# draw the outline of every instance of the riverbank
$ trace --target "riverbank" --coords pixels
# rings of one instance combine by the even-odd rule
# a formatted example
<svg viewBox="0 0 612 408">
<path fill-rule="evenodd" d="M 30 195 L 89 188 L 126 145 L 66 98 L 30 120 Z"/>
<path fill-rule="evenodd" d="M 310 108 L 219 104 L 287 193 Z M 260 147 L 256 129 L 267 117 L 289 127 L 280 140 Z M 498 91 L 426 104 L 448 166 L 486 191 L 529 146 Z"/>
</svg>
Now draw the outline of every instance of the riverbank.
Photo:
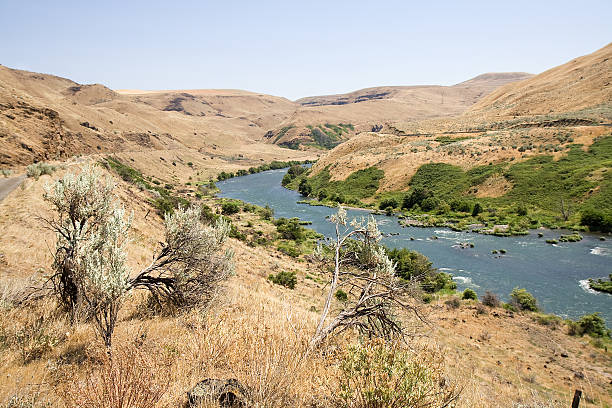
<svg viewBox="0 0 612 408">
<path fill-rule="evenodd" d="M 472 288 L 481 296 L 488 290 L 498 293 L 507 301 L 507 295 L 516 286 L 524 287 L 539 299 L 544 310 L 568 318 L 577 318 L 585 314 L 599 311 L 608 322 L 612 321 L 612 297 L 593 294 L 580 286 L 580 281 L 593 277 L 594 271 L 599 271 L 603 275 L 607 273 L 612 255 L 612 240 L 600 241 L 599 236 L 583 233 L 583 239 L 579 242 L 547 244 L 546 240 L 553 239 L 557 240 L 567 231 L 542 229 L 529 235 L 504 237 L 474 233 L 470 230 L 456 231 L 446 227 L 401 227 L 396 218 L 372 213 L 384 234 L 383 244 L 391 248 L 408 248 L 422 253 L 432 261 L 435 267 L 453 274 L 460 290 Z M 233 198 L 261 206 L 269 205 L 274 211 L 276 217 L 297 218 L 312 222 L 311 228 L 326 236 L 333 236 L 334 230 L 326 218 L 337 210 L 327 206 L 314 206 L 297 203 L 304 198 L 298 192 L 281 187 L 281 181 L 286 174 L 286 170 L 275 170 L 233 179 L 217 183 L 220 197 Z M 364 210 L 349 209 L 349 218 L 364 216 Z M 473 243 L 475 248 L 461 248 L 462 243 Z M 492 254 L 493 250 L 506 249 L 506 254 Z"/>
</svg>

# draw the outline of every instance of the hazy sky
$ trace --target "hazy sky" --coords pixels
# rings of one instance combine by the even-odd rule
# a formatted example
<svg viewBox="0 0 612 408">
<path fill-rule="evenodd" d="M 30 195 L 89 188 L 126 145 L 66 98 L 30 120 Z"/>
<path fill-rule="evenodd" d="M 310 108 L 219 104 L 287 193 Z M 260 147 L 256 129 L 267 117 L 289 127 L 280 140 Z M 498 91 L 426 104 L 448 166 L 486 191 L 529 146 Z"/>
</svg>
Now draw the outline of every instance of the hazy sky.
<svg viewBox="0 0 612 408">
<path fill-rule="evenodd" d="M 522 71 L 537 73 L 602 47 L 612 40 L 612 1 L 494 1 L 290 1 L 152 1 L 50 1 L 0 0 L 0 65 L 58 75 L 83 83 L 101 83 L 111 88 L 155 89 L 234 88 L 267 93 L 295 99 L 303 96 L 345 92 L 377 85 L 454 84 L 485 72 Z"/>
</svg>

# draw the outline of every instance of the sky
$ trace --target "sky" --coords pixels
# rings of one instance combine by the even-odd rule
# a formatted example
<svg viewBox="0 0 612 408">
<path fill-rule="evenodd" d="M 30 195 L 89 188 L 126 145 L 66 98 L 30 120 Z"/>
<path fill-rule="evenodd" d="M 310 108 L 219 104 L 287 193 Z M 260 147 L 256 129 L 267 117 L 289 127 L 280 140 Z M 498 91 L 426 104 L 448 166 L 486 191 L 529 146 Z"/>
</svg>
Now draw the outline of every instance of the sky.
<svg viewBox="0 0 612 408">
<path fill-rule="evenodd" d="M 242 89 L 295 99 L 306 96 L 342 93 L 373 86 L 434 84 L 452 85 L 486 72 L 505 72 L 516 71 L 538 73 L 599 49 L 612 41 L 612 1 L 537 1 L 384 1 L 317 1 L 236 1 L 228 0 L 204 1 L 70 1 L 0 0 L 0 64 L 14 68 L 59 75 L 81 83 L 101 83 L 113 89 L 200 89 L 205 88 Z"/>
</svg>

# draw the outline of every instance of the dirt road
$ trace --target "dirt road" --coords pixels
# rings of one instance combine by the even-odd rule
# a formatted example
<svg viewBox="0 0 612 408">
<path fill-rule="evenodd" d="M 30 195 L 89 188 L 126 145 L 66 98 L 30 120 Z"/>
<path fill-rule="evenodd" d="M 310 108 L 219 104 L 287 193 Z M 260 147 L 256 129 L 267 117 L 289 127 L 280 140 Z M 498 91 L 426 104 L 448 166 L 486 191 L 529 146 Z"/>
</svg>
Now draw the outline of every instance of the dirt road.
<svg viewBox="0 0 612 408">
<path fill-rule="evenodd" d="M 9 178 L 0 178 L 0 202 L 11 192 L 15 189 L 22 183 L 25 178 L 25 175 Z"/>
</svg>

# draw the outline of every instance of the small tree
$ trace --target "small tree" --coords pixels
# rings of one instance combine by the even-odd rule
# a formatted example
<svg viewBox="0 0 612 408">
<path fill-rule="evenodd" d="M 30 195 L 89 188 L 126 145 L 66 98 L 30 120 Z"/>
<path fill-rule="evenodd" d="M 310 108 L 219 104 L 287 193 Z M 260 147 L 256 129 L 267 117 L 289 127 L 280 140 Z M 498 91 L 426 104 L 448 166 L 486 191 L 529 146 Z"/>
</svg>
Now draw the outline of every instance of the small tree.
<svg viewBox="0 0 612 408">
<path fill-rule="evenodd" d="M 327 270 L 331 270 L 331 274 L 328 292 L 322 314 L 315 333 L 311 341 L 311 347 L 317 346 L 333 333 L 351 327 L 356 327 L 363 333 L 372 337 L 383 337 L 388 338 L 394 335 L 405 335 L 404 329 L 397 320 L 395 310 L 400 309 L 411 311 L 420 319 L 424 319 L 418 306 L 419 293 L 417 281 L 402 279 L 396 275 L 394 265 L 387 256 L 384 248 L 380 244 L 381 234 L 373 217 L 366 220 L 354 220 L 348 225 L 345 211 L 341 206 L 336 214 L 331 216 L 330 221 L 335 224 L 336 237 L 327 247 L 332 256 L 323 256 L 323 247 L 318 248 L 317 255 Z M 340 312 L 329 323 L 327 320 L 334 295 L 341 288 L 349 295 Z"/>
<path fill-rule="evenodd" d="M 85 306 L 85 314 L 94 319 L 97 328 L 106 346 L 110 347 L 118 312 L 128 288 L 129 271 L 126 265 L 128 234 L 131 222 L 131 216 L 126 219 L 124 210 L 112 202 L 112 191 L 114 184 L 108 179 L 103 181 L 98 173 L 91 167 L 87 167 L 77 177 L 69 173 L 51 187 L 46 187 L 44 198 L 53 205 L 58 213 L 56 218 L 46 220 L 47 225 L 57 233 L 55 260 L 53 265 L 55 272 L 51 278 L 60 303 L 70 312 L 72 317 Z"/>
<path fill-rule="evenodd" d="M 87 285 L 83 284 L 86 271 L 86 262 L 93 262 L 86 254 L 86 249 L 95 249 L 95 241 L 100 239 L 110 227 L 111 220 L 118 217 L 117 209 L 112 204 L 114 183 L 108 178 L 103 180 L 93 167 L 86 167 L 79 175 L 67 174 L 53 185 L 45 187 L 44 199 L 49 203 L 57 213 L 56 217 L 43 219 L 44 223 L 57 234 L 56 250 L 54 256 L 53 268 L 54 272 L 50 280 L 53 284 L 55 293 L 61 305 L 68 310 L 73 319 L 83 304 L 83 290 Z"/>
</svg>

